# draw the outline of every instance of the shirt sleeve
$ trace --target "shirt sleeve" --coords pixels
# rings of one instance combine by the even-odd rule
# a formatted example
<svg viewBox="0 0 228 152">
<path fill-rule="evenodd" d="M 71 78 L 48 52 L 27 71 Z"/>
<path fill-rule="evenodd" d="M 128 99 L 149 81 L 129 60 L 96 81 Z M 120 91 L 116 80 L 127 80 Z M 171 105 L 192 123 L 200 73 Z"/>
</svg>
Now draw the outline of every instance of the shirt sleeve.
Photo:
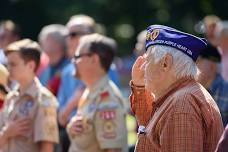
<svg viewBox="0 0 228 152">
<path fill-rule="evenodd" d="M 134 114 L 139 125 L 143 125 L 146 126 L 148 124 L 151 117 L 153 107 L 152 109 L 152 107 L 153 97 L 146 91 L 144 86 L 140 87 L 135 86 L 131 80 L 130 85 L 131 89 L 131 93 L 129 97 L 130 102 L 132 111 Z"/>
<path fill-rule="evenodd" d="M 47 141 L 55 143 L 58 143 L 59 141 L 59 137 L 57 121 L 57 110 L 56 106 L 49 104 L 49 101 L 45 101 L 44 105 L 39 105 L 37 113 L 34 124 L 34 141 L 36 142 L 43 141 Z"/>
<path fill-rule="evenodd" d="M 142 134 L 138 134 L 138 139 L 136 143 L 135 150 L 137 152 L 149 152 L 154 151 L 153 146 L 150 141 L 148 137 L 146 136 L 148 135 Z"/>
<path fill-rule="evenodd" d="M 172 152 L 191 152 L 195 151 L 199 152 L 203 152 L 203 127 L 197 118 L 193 114 L 189 113 L 173 113 L 166 121 L 166 122 L 160 136 L 161 151 L 163 152 L 167 151 Z"/>
<path fill-rule="evenodd" d="M 119 107 L 113 108 L 114 107 L 110 108 L 106 108 L 98 110 L 95 115 L 95 126 L 96 134 L 99 144 L 102 149 L 122 148 L 123 148 L 125 143 L 127 143 L 125 141 L 127 137 L 127 133 L 125 121 L 125 113 L 123 108 Z"/>
</svg>

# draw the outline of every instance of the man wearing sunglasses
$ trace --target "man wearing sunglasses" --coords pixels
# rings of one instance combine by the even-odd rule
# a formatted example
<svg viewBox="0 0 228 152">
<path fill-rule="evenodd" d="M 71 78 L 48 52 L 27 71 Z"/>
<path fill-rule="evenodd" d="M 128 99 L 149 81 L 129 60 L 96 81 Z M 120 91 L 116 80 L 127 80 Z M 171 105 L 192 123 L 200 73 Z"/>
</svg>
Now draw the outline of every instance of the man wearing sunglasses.
<svg viewBox="0 0 228 152">
<path fill-rule="evenodd" d="M 75 108 L 77 107 L 77 103 L 81 95 L 84 90 L 84 85 L 80 80 L 76 79 L 75 78 L 72 74 L 74 70 L 76 70 L 73 64 L 73 63 L 65 67 L 63 70 L 61 78 L 61 83 L 58 94 L 59 108 L 59 115 L 58 119 L 60 124 L 63 128 L 65 127 L 67 123 L 74 114 L 75 112 Z M 79 43 L 79 39 L 83 36 L 89 34 L 91 34 L 95 32 L 95 26 L 96 24 L 93 18 L 89 16 L 82 14 L 78 14 L 80 15 L 75 15 L 71 17 L 66 26 L 68 30 L 68 35 L 66 39 L 68 48 L 67 51 L 68 58 L 73 58 L 75 51 L 77 48 Z M 118 77 L 117 72 L 114 65 L 112 63 L 112 68 L 110 68 L 109 73 L 108 73 L 111 79 L 118 85 L 119 85 L 119 81 Z M 63 151 L 67 151 L 68 147 L 67 143 L 68 139 L 67 135 L 62 132 L 61 133 L 64 137 L 61 138 L 62 143 L 66 143 L 67 144 L 63 144 Z"/>
<path fill-rule="evenodd" d="M 127 152 L 127 133 L 125 121 L 126 107 L 119 89 L 117 87 L 109 78 L 107 73 L 113 60 L 116 47 L 115 41 L 113 39 L 97 34 L 90 34 L 81 38 L 79 45 L 72 60 L 74 64 L 77 69 L 75 75 L 75 77 L 81 80 L 86 84 L 86 88 L 81 97 L 79 101 L 78 109 L 76 115 L 72 118 L 70 122 L 67 126 L 67 130 L 71 141 L 71 144 L 69 152 L 83 151 L 86 152 L 98 152 L 102 151 L 109 152 Z"/>
<path fill-rule="evenodd" d="M 72 74 L 74 70 L 74 65 L 70 62 L 62 71 L 61 76 L 60 87 L 57 96 L 59 103 L 59 115 L 58 119 L 60 126 L 60 138 L 62 146 L 62 151 L 68 151 L 69 146 L 70 142 L 68 138 L 67 134 L 65 130 L 66 125 L 70 117 L 75 113 L 73 109 L 77 106 L 72 106 L 71 103 L 73 103 L 78 100 L 78 99 L 81 95 L 82 90 L 83 91 L 84 87 L 83 83 L 79 80 L 74 78 L 73 74 Z M 67 54 L 67 58 L 70 59 L 74 56 L 74 53 L 78 45 L 79 38 L 84 35 L 93 33 L 95 30 L 95 21 L 90 17 L 86 15 L 75 15 L 70 18 L 70 19 L 66 25 L 67 31 L 68 29 L 68 34 L 66 38 L 67 45 L 67 49 L 66 54 Z M 69 109 L 67 105 L 69 105 Z"/>
</svg>

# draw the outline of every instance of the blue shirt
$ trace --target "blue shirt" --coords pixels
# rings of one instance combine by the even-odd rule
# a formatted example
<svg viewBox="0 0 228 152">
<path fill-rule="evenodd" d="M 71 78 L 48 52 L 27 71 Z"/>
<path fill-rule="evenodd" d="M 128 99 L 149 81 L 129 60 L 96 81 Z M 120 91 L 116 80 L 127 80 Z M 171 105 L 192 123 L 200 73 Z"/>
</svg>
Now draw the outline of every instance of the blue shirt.
<svg viewBox="0 0 228 152">
<path fill-rule="evenodd" d="M 74 65 L 71 63 L 63 69 L 61 77 L 61 82 L 57 97 L 59 102 L 59 109 L 62 109 L 67 103 L 74 93 L 77 88 L 82 88 L 84 84 L 79 80 L 74 77 L 72 73 L 75 69 Z M 109 76 L 112 81 L 119 87 L 120 87 L 120 83 L 118 75 L 116 68 L 114 64 L 112 64 L 108 73 Z"/>
<path fill-rule="evenodd" d="M 75 66 L 71 63 L 65 67 L 62 72 L 61 79 L 60 87 L 57 96 L 59 104 L 59 109 L 64 108 L 67 102 L 72 96 L 75 90 L 79 87 L 83 87 L 84 84 L 79 80 L 77 79 L 73 76 L 74 67 Z"/>
<path fill-rule="evenodd" d="M 0 63 L 5 65 L 7 62 L 7 58 L 6 57 L 3 49 L 0 49 Z"/>
<path fill-rule="evenodd" d="M 224 127 L 228 122 L 228 81 L 224 80 L 220 74 L 217 74 L 208 91 L 209 91 L 212 96 L 217 104 L 218 105 L 222 118 Z"/>
<path fill-rule="evenodd" d="M 60 84 L 57 84 L 57 88 L 53 88 L 56 89 L 58 89 L 53 92 L 54 91 L 50 89 L 52 88 L 49 88 L 48 83 L 53 79 L 56 77 L 56 78 L 60 79 L 62 79 L 58 77 L 61 77 L 61 73 L 63 69 L 66 65 L 70 63 L 70 61 L 68 59 L 64 58 L 57 64 L 55 65 L 50 65 L 50 64 L 42 71 L 38 77 L 41 83 L 45 86 L 56 95 L 58 91 L 59 85 Z M 59 83 L 60 82 L 57 82 L 55 83 Z M 52 80 L 54 81 L 56 80 Z M 56 82 L 52 82 L 54 83 Z"/>
</svg>

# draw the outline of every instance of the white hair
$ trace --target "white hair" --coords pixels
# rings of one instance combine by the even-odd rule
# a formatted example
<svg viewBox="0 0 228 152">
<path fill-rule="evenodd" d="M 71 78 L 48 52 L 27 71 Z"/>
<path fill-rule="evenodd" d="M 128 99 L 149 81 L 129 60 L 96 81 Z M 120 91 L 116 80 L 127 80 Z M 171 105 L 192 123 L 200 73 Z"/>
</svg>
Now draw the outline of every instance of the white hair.
<svg viewBox="0 0 228 152">
<path fill-rule="evenodd" d="M 94 19 L 91 17 L 87 15 L 81 14 L 77 15 L 75 15 L 71 17 L 70 18 L 70 19 L 66 25 L 67 28 L 73 27 L 77 27 L 78 28 L 78 32 L 81 32 L 83 34 L 88 34 L 93 33 L 95 32 L 95 28 L 96 24 Z"/>
<path fill-rule="evenodd" d="M 147 51 L 149 56 L 150 56 L 154 59 L 154 63 L 158 63 L 166 54 L 170 54 L 173 58 L 173 67 L 177 78 L 189 77 L 195 79 L 195 81 L 200 73 L 198 68 L 196 64 L 191 58 L 175 48 L 167 46 L 160 45 L 156 45 L 152 47 L 149 47 Z"/>
<path fill-rule="evenodd" d="M 39 42 L 45 41 L 46 38 L 50 36 L 51 37 L 55 40 L 62 46 L 65 51 L 66 47 L 66 41 L 67 31 L 66 27 L 60 24 L 52 24 L 45 26 L 42 28 L 40 33 L 39 34 L 38 39 L 39 37 Z"/>
</svg>

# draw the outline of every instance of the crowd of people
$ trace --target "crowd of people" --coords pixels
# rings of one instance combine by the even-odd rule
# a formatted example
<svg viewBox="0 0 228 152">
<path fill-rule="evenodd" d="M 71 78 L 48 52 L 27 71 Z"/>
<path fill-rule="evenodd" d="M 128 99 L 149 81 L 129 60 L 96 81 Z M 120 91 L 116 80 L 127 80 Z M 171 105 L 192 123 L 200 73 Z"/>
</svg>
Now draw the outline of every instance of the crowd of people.
<svg viewBox="0 0 228 152">
<path fill-rule="evenodd" d="M 228 34 L 228 21 L 224 21 L 213 15 L 209 15 L 204 18 L 201 29 L 206 37 L 201 38 L 164 25 L 151 25 L 138 34 L 135 50 L 129 58 L 116 60 L 117 44 L 114 39 L 98 32 L 96 26 L 96 22 L 92 17 L 82 14 L 71 16 L 66 25 L 56 24 L 47 25 L 42 28 L 37 38 L 39 42 L 26 38 L 22 38 L 19 26 L 10 20 L 0 21 L 0 152 L 7 152 L 114 152 L 125 152 L 129 151 L 144 152 L 223 152 L 228 151 L 228 99 L 227 95 L 228 87 Z M 130 114 L 135 117 L 137 141 L 133 146 L 128 144 L 128 131 L 125 117 Z M 130 77 L 129 82 L 129 100 L 126 100 L 120 79 L 121 70 Z"/>
</svg>

